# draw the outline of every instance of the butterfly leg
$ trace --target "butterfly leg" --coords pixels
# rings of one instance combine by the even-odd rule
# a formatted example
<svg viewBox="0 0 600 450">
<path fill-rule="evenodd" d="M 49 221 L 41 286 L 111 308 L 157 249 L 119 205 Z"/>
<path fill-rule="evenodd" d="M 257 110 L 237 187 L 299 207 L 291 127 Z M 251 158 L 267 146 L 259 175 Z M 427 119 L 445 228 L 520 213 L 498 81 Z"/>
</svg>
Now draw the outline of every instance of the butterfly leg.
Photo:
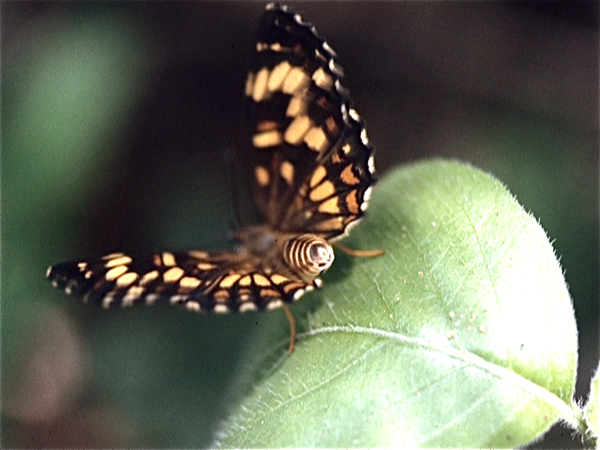
<svg viewBox="0 0 600 450">
<path fill-rule="evenodd" d="M 333 246 L 350 256 L 357 257 L 376 257 L 381 256 L 386 252 L 382 249 L 378 250 L 365 250 L 353 249 L 342 244 L 334 241 Z"/>
<path fill-rule="evenodd" d="M 290 342 L 288 352 L 290 354 L 292 353 L 295 345 L 296 333 L 296 327 L 295 320 L 287 304 L 283 304 L 282 307 L 290 326 Z"/>
</svg>

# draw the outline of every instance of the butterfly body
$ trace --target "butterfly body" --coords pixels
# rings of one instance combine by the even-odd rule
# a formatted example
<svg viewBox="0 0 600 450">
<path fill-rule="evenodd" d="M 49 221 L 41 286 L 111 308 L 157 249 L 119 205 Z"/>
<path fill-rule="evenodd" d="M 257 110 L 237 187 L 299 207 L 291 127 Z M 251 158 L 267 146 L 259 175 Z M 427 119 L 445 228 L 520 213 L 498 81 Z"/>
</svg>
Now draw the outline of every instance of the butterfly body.
<svg viewBox="0 0 600 450">
<path fill-rule="evenodd" d="M 193 311 L 223 313 L 269 310 L 297 301 L 304 293 L 321 286 L 320 275 L 330 267 L 335 257 L 331 242 L 346 236 L 364 215 L 375 179 L 373 149 L 367 137 L 363 121 L 351 105 L 347 90 L 341 84 L 343 72 L 332 49 L 310 24 L 284 6 L 269 4 L 260 19 L 254 46 L 254 60 L 245 84 L 246 120 L 250 134 L 250 143 L 247 155 L 251 165 L 252 189 L 263 223 L 237 230 L 234 235 L 237 246 L 234 251 L 206 251 L 164 252 L 146 256 L 132 256 L 121 253 L 58 264 L 48 269 L 47 276 L 55 286 L 90 303 L 106 307 L 167 302 Z"/>
</svg>

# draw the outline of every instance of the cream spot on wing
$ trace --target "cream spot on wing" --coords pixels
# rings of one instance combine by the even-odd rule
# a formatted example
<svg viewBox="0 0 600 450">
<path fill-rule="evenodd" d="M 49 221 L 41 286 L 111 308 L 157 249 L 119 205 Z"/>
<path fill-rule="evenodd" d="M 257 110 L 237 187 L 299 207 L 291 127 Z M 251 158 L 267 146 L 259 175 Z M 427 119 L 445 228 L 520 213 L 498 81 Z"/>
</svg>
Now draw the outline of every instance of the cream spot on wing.
<svg viewBox="0 0 600 450">
<path fill-rule="evenodd" d="M 144 275 L 140 281 L 140 285 L 144 286 L 145 285 L 157 279 L 159 275 L 158 270 L 154 270 L 151 272 L 149 272 L 145 274 Z"/>
<path fill-rule="evenodd" d="M 223 278 L 219 284 L 219 288 L 227 289 L 234 285 L 241 277 L 241 275 L 237 274 L 232 274 Z"/>
<path fill-rule="evenodd" d="M 126 296 L 132 297 L 136 297 L 138 298 L 142 296 L 145 290 L 144 287 L 140 286 L 131 286 L 126 293 Z"/>
<path fill-rule="evenodd" d="M 312 125 L 312 123 L 308 116 L 303 115 L 301 116 L 297 116 L 288 127 L 285 132 L 284 136 L 284 140 L 290 144 L 295 145 L 299 144 L 306 133 Z"/>
<path fill-rule="evenodd" d="M 115 267 L 109 270 L 105 275 L 105 279 L 108 281 L 113 281 L 123 274 L 127 272 L 128 268 L 127 267 L 122 265 L 122 266 Z"/>
<path fill-rule="evenodd" d="M 202 282 L 198 278 L 186 276 L 180 279 L 179 284 L 182 288 L 189 289 L 194 289 L 198 287 L 201 283 Z"/>
<path fill-rule="evenodd" d="M 163 274 L 163 280 L 167 283 L 174 283 L 178 281 L 184 274 L 184 270 L 179 267 L 173 267 L 167 271 Z"/>
<path fill-rule="evenodd" d="M 326 133 L 319 127 L 313 127 L 308 131 L 304 137 L 304 141 L 310 149 L 315 151 L 320 152 L 324 150 L 329 146 L 329 142 Z"/>
<path fill-rule="evenodd" d="M 110 259 L 105 265 L 106 268 L 110 268 L 129 264 L 132 262 L 132 258 L 128 256 L 123 256 L 119 255 L 119 256 L 113 259 Z"/>
<path fill-rule="evenodd" d="M 343 221 L 343 217 L 335 217 L 333 218 L 319 222 L 315 225 L 317 230 L 325 232 L 326 231 L 339 230 L 343 229 L 344 225 Z"/>
<path fill-rule="evenodd" d="M 308 102 L 306 97 L 300 96 L 295 96 L 290 99 L 288 106 L 286 110 L 286 117 L 295 117 L 301 115 L 306 115 L 308 108 Z"/>
<path fill-rule="evenodd" d="M 274 284 L 278 285 L 283 283 L 290 280 L 289 279 L 289 278 L 279 274 L 275 274 L 271 275 L 271 280 Z"/>
<path fill-rule="evenodd" d="M 274 68 L 271 73 L 267 84 L 268 90 L 272 92 L 280 90 L 283 84 L 285 78 L 291 68 L 291 66 L 288 61 L 283 61 Z"/>
<path fill-rule="evenodd" d="M 321 165 L 316 168 L 311 177 L 310 182 L 310 187 L 313 188 L 321 182 L 325 177 L 327 173 L 326 169 Z"/>
<path fill-rule="evenodd" d="M 264 299 L 276 299 L 281 297 L 281 296 L 280 292 L 274 289 L 268 288 L 264 288 L 260 290 L 260 296 Z"/>
<path fill-rule="evenodd" d="M 124 256 L 125 254 L 121 252 L 116 252 L 104 256 L 100 259 L 105 260 L 107 260 L 114 259 L 121 256 Z"/>
<path fill-rule="evenodd" d="M 139 300 L 141 296 L 144 292 L 144 288 L 140 286 L 131 286 L 127 291 L 125 295 L 122 299 L 121 304 L 122 307 L 126 307 L 133 306 L 134 302 Z"/>
<path fill-rule="evenodd" d="M 332 182 L 328 181 L 324 181 L 324 182 L 317 186 L 311 190 L 309 196 L 310 200 L 317 202 L 321 201 L 328 197 L 329 197 L 335 193 L 335 188 Z"/>
<path fill-rule="evenodd" d="M 267 85 L 269 77 L 269 70 L 266 68 L 262 68 L 256 75 L 253 88 L 252 97 L 255 102 L 260 102 L 266 98 L 267 90 Z"/>
<path fill-rule="evenodd" d="M 176 264 L 175 258 L 173 254 L 169 252 L 163 252 L 162 255 L 163 266 L 175 266 Z"/>
<path fill-rule="evenodd" d="M 254 282 L 255 282 L 257 286 L 269 286 L 272 284 L 271 283 L 268 278 L 263 275 L 259 274 L 254 274 L 253 276 Z"/>
<path fill-rule="evenodd" d="M 238 300 L 241 302 L 245 302 L 249 300 L 252 296 L 251 292 L 249 290 L 245 289 L 246 290 L 241 290 L 237 293 L 238 297 Z"/>
<path fill-rule="evenodd" d="M 256 166 L 255 169 L 255 177 L 258 184 L 262 187 L 264 187 L 268 185 L 270 181 L 270 176 L 269 172 L 265 167 L 261 166 Z"/>
<path fill-rule="evenodd" d="M 205 259 L 209 257 L 209 253 L 205 251 L 197 250 L 191 250 L 187 253 L 191 256 L 200 259 Z"/>
<path fill-rule="evenodd" d="M 270 44 L 268 47 L 271 51 L 276 52 L 289 51 L 289 48 L 281 46 L 282 45 L 278 42 L 277 42 Z"/>
<path fill-rule="evenodd" d="M 216 265 L 211 263 L 205 262 L 201 262 L 196 265 L 196 266 L 199 270 L 206 271 L 211 270 L 217 267 Z"/>
<path fill-rule="evenodd" d="M 285 94 L 292 95 L 297 93 L 306 87 L 310 84 L 310 79 L 308 75 L 304 72 L 302 68 L 298 67 L 293 67 L 288 73 L 284 81 L 283 85 L 282 90 Z"/>
<path fill-rule="evenodd" d="M 118 278 L 117 277 L 116 283 L 117 287 L 121 288 L 130 286 L 132 284 L 139 278 L 138 274 L 134 272 L 129 272 L 122 275 Z"/>
<path fill-rule="evenodd" d="M 340 213 L 340 209 L 338 205 L 338 198 L 336 197 L 332 197 L 332 198 L 320 204 L 318 208 L 318 211 L 323 213 L 332 214 L 338 214 Z"/>
<path fill-rule="evenodd" d="M 286 181 L 288 185 L 292 186 L 294 179 L 294 166 L 288 161 L 283 161 L 280 166 L 280 170 L 279 171 L 282 178 Z"/>
<path fill-rule="evenodd" d="M 250 72 L 249 72 L 246 80 L 245 87 L 245 95 L 248 97 L 252 96 L 254 85 L 254 73 Z"/>
<path fill-rule="evenodd" d="M 238 284 L 241 286 L 246 287 L 251 285 L 252 283 L 252 278 L 250 275 L 246 275 L 240 279 Z"/>
<path fill-rule="evenodd" d="M 316 85 L 321 88 L 330 92 L 333 85 L 333 80 L 331 76 L 327 73 L 326 73 L 322 67 L 321 67 L 313 73 L 312 78 Z"/>
<path fill-rule="evenodd" d="M 254 134 L 252 140 L 254 146 L 258 148 L 263 148 L 276 146 L 282 144 L 283 140 L 281 133 L 277 130 L 270 131 L 262 132 Z"/>
<path fill-rule="evenodd" d="M 288 294 L 295 291 L 299 289 L 303 289 L 305 285 L 304 283 L 300 282 L 292 282 L 288 284 L 283 288 L 283 289 L 286 294 Z"/>
<path fill-rule="evenodd" d="M 230 296 L 229 291 L 224 289 L 220 289 L 213 294 L 213 298 L 214 298 L 216 302 L 225 302 L 229 300 Z"/>
</svg>

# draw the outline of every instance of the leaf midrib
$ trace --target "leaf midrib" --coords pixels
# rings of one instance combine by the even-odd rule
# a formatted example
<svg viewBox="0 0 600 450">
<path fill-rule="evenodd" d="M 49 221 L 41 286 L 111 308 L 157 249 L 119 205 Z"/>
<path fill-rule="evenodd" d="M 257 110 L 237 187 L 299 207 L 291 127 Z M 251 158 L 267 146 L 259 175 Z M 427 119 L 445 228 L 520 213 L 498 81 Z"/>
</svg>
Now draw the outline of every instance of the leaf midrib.
<svg viewBox="0 0 600 450">
<path fill-rule="evenodd" d="M 297 339 L 300 340 L 321 335 L 338 333 L 351 334 L 359 334 L 373 336 L 386 341 L 369 348 L 360 358 L 356 358 L 335 374 L 317 385 L 313 386 L 302 393 L 300 397 L 307 395 L 338 377 L 355 365 L 358 361 L 382 346 L 392 341 L 441 353 L 471 367 L 475 367 L 509 383 L 519 389 L 544 401 L 558 411 L 562 419 L 573 424 L 577 422 L 572 408 L 555 394 L 510 370 L 492 363 L 472 353 L 449 346 L 439 344 L 435 342 L 420 338 L 406 336 L 400 333 L 369 327 L 354 325 L 343 325 L 339 326 L 327 326 L 315 328 L 297 335 Z M 277 409 L 298 399 L 298 395 L 277 404 L 274 408 Z M 268 413 L 253 415 L 252 422 L 262 419 L 274 410 L 270 409 Z M 285 363 L 287 356 L 278 360 L 275 364 L 279 367 Z"/>
<path fill-rule="evenodd" d="M 313 337 L 324 334 L 334 333 L 363 334 L 396 341 L 408 345 L 415 346 L 438 352 L 486 372 L 498 378 L 506 381 L 518 388 L 541 399 L 556 409 L 564 420 L 571 423 L 576 423 L 573 410 L 569 404 L 545 388 L 504 367 L 489 362 L 475 354 L 449 346 L 440 345 L 435 342 L 420 338 L 406 336 L 399 333 L 381 329 L 356 325 L 347 325 L 339 326 L 335 325 L 315 328 L 297 335 L 299 341 L 304 338 Z"/>
</svg>

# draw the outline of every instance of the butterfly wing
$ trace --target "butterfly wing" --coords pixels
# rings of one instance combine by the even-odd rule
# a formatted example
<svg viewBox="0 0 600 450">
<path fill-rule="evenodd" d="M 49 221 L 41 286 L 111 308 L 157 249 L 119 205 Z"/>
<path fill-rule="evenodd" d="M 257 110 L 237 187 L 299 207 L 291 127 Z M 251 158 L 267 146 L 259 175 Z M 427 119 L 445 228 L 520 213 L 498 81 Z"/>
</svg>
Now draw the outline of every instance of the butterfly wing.
<svg viewBox="0 0 600 450">
<path fill-rule="evenodd" d="M 340 83 L 344 73 L 336 61 L 336 54 L 316 32 L 313 26 L 283 6 L 271 3 L 261 17 L 257 30 L 254 61 L 246 83 L 247 109 L 246 113 L 252 136 L 254 163 L 253 181 L 257 206 L 265 220 L 271 227 L 288 232 L 312 232 L 329 240 L 343 236 L 364 214 L 375 177 L 373 149 L 368 140 L 362 119 L 352 108 L 347 92 Z"/>
<path fill-rule="evenodd" d="M 84 298 L 85 302 L 101 305 L 106 308 L 114 306 L 129 306 L 162 302 L 183 306 L 192 311 L 221 313 L 253 311 L 277 308 L 283 304 L 295 301 L 306 292 L 318 286 L 319 281 L 307 282 L 277 271 L 265 264 L 246 255 L 230 252 L 189 251 L 185 252 L 166 252 L 145 257 L 134 257 L 121 253 L 115 253 L 99 258 L 61 263 L 48 269 L 47 276 L 52 283 L 69 294 Z"/>
<path fill-rule="evenodd" d="M 246 82 L 247 116 L 252 135 L 253 181 L 257 205 L 266 223 L 258 234 L 258 244 L 247 241 L 241 252 L 166 252 L 147 257 L 132 257 L 120 252 L 99 258 L 64 263 L 48 268 L 47 276 L 54 285 L 89 302 L 105 307 L 164 302 L 183 306 L 193 311 L 225 313 L 229 312 L 271 309 L 296 300 L 305 292 L 320 286 L 320 279 L 305 280 L 287 264 L 283 254 L 265 250 L 260 242 L 277 241 L 277 233 L 290 235 L 312 233 L 328 240 L 342 237 L 364 214 L 375 177 L 373 154 L 362 120 L 352 108 L 346 90 L 341 86 L 342 70 L 335 60 L 335 53 L 310 25 L 285 7 L 270 3 L 260 20 L 257 33 L 254 64 Z"/>
</svg>

